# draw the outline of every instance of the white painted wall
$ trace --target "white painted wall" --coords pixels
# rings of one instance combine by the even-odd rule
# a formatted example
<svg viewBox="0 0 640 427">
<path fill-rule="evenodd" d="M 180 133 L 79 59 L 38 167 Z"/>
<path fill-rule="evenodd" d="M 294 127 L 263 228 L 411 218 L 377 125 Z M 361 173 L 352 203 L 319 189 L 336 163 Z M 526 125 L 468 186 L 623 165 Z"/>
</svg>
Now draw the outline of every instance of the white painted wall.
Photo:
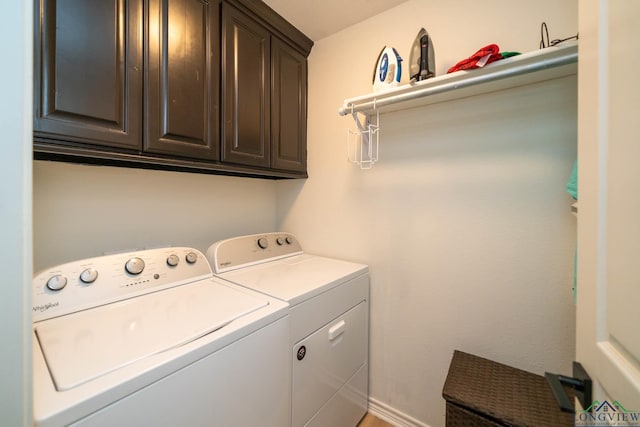
<svg viewBox="0 0 640 427">
<path fill-rule="evenodd" d="M 530 51 L 538 48 L 541 21 L 546 21 L 553 39 L 577 33 L 577 1 L 512 2 L 508 0 L 452 2 L 413 0 L 316 43 L 309 58 L 309 180 L 278 182 L 278 227 L 295 233 L 308 251 L 369 263 L 371 270 L 371 397 L 375 405 L 407 423 L 444 426 L 444 401 L 440 395 L 453 349 L 460 349 L 541 374 L 544 370 L 569 373 L 574 354 L 575 310 L 571 294 L 576 220 L 570 213 L 571 198 L 563 191 L 576 155 L 577 78 L 573 77 L 381 116 L 380 162 L 370 171 L 361 171 L 346 162 L 346 133 L 353 121 L 336 113 L 344 98 L 369 93 L 375 59 L 383 45 L 395 46 L 407 61 L 412 40 L 422 25 L 429 31 L 435 45 L 438 74 L 486 44 L 496 43 L 504 50 Z"/>
<path fill-rule="evenodd" d="M 106 252 L 161 246 L 189 246 L 204 251 L 216 240 L 243 234 L 273 231 L 276 221 L 276 181 L 267 180 L 161 171 L 81 165 L 41 161 L 35 161 L 34 166 L 34 190 L 33 211 L 34 233 L 34 271 L 69 261 L 101 255 Z"/>
<path fill-rule="evenodd" d="M 5 41 L 2 50 L 4 66 L 0 68 L 0 130 L 2 134 L 2 154 L 0 158 L 0 242 L 0 267 L 2 274 L 0 287 L 0 426 L 32 426 L 31 403 L 31 318 L 29 285 L 32 277 L 31 208 L 31 144 L 32 30 L 32 2 L 7 2 L 0 5 L 4 21 L 0 29 L 0 38 Z"/>
</svg>

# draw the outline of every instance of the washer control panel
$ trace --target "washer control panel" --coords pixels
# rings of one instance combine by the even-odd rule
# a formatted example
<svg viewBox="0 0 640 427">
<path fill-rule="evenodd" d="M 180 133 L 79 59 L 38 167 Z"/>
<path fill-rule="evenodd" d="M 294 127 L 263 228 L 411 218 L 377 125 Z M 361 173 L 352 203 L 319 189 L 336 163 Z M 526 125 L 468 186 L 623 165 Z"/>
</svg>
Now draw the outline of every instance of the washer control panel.
<svg viewBox="0 0 640 427">
<path fill-rule="evenodd" d="M 196 249 L 183 247 L 153 249 L 109 255 L 81 260 L 59 265 L 41 272 L 34 277 L 32 285 L 33 322 L 39 321 L 114 302 L 207 278 L 212 276 L 211 268 L 205 256 Z"/>
<path fill-rule="evenodd" d="M 280 232 L 242 236 L 220 241 L 213 244 L 206 250 L 206 255 L 216 274 L 222 273 L 236 269 L 291 256 L 298 255 L 303 253 L 302 248 L 296 238 L 292 234 Z"/>
</svg>

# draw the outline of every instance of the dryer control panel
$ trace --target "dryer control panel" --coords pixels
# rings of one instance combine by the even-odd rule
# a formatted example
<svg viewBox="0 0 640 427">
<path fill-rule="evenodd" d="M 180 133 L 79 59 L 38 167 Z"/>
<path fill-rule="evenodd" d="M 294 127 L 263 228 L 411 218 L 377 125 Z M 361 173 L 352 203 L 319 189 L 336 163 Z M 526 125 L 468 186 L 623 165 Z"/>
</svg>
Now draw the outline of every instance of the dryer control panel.
<svg viewBox="0 0 640 427">
<path fill-rule="evenodd" d="M 145 250 L 109 255 L 81 260 L 59 265 L 41 272 L 34 277 L 32 285 L 33 322 L 38 321 L 130 298 L 159 290 L 181 285 L 212 276 L 211 267 L 202 253 L 196 249 L 184 247 L 172 247 Z"/>
<path fill-rule="evenodd" d="M 216 274 L 222 273 L 237 269 L 304 253 L 296 237 L 290 233 L 278 232 L 273 233 L 259 234 L 243 236 L 220 241 L 213 244 L 206 250 L 206 255 Z"/>
</svg>

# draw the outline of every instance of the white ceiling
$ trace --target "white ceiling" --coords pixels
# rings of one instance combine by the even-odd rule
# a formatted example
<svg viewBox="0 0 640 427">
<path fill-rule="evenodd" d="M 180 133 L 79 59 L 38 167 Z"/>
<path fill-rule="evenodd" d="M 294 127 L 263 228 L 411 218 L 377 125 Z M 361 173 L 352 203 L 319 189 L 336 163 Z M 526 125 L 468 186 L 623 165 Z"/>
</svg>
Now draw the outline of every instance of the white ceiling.
<svg viewBox="0 0 640 427">
<path fill-rule="evenodd" d="M 263 0 L 268 5 L 314 41 L 319 40 L 350 26 L 394 7 L 407 0 Z"/>
</svg>

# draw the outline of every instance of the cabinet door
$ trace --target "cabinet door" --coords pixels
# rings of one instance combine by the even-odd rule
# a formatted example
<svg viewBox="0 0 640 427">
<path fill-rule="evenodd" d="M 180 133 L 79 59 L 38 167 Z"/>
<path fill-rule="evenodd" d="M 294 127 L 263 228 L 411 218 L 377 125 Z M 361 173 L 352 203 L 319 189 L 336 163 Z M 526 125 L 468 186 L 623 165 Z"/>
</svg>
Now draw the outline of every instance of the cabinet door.
<svg viewBox="0 0 640 427">
<path fill-rule="evenodd" d="M 222 88 L 223 108 L 223 152 L 222 161 L 227 162 L 255 166 L 268 167 L 270 163 L 269 141 L 270 135 L 270 33 L 255 21 L 223 2 L 222 14 L 223 54 Z"/>
<path fill-rule="evenodd" d="M 271 144 L 271 167 L 277 169 L 306 172 L 306 147 L 307 85 L 307 63 L 306 58 L 291 47 L 278 39 L 272 38 L 272 97 L 271 120 L 272 131 Z"/>
<path fill-rule="evenodd" d="M 148 0 L 148 28 L 145 89 L 147 95 L 145 109 L 147 122 L 145 127 L 144 152 L 183 156 L 193 158 L 214 160 L 219 158 L 219 122 L 218 116 L 219 94 L 219 2 L 215 0 Z"/>
<path fill-rule="evenodd" d="M 75 0 L 36 0 L 35 4 L 34 71 L 34 133 L 38 136 L 75 141 L 107 146 L 139 149 L 141 140 L 142 88 L 141 84 L 142 42 L 142 0 L 111 0 L 97 1 Z"/>
</svg>

